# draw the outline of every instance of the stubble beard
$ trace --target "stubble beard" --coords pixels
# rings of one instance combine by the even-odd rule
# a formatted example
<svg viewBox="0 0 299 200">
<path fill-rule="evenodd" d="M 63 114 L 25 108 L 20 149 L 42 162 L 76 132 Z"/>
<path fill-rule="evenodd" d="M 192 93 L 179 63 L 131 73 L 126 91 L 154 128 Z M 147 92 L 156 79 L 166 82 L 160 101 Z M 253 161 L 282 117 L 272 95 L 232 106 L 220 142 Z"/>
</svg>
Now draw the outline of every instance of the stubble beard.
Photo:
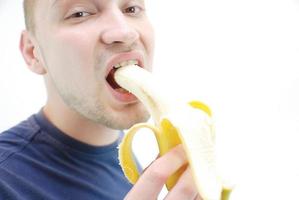
<svg viewBox="0 0 299 200">
<path fill-rule="evenodd" d="M 130 128 L 133 125 L 137 123 L 144 122 L 148 120 L 150 116 L 144 106 L 139 102 L 131 105 L 127 105 L 121 110 L 115 110 L 111 108 L 95 98 L 89 102 L 83 99 L 79 99 L 69 94 L 65 94 L 61 93 L 62 98 L 63 98 L 65 103 L 73 110 L 85 118 L 91 121 L 109 128 L 117 130 L 122 130 Z"/>
<path fill-rule="evenodd" d="M 109 107 L 105 106 L 101 104 L 100 103 L 94 106 L 95 110 L 92 111 L 88 110 L 83 110 L 83 115 L 94 122 L 105 126 L 112 129 L 118 130 L 122 130 L 127 129 L 134 125 L 134 124 L 147 121 L 150 117 L 148 112 L 145 109 L 143 105 L 142 106 L 140 102 L 135 105 L 130 105 L 126 106 L 129 107 L 123 110 L 125 111 L 120 111 L 110 110 Z"/>
<path fill-rule="evenodd" d="M 52 81 L 58 94 L 61 98 L 63 100 L 64 104 L 84 118 L 96 123 L 112 129 L 118 130 L 122 130 L 130 128 L 134 124 L 147 121 L 150 117 L 150 115 L 143 104 L 141 102 L 131 105 L 126 105 L 122 111 L 114 109 L 107 105 L 97 96 L 95 96 L 100 94 L 87 95 L 79 94 L 80 92 L 74 90 L 75 87 L 64 87 L 56 80 L 50 75 Z M 103 63 L 99 62 L 102 60 L 105 60 L 105 57 L 101 57 L 95 66 L 95 71 L 101 73 L 102 68 L 98 66 L 103 66 Z M 91 98 L 83 98 L 85 95 Z M 48 60 L 44 59 L 47 66 L 47 61 Z M 99 89 L 100 92 L 100 88 L 96 88 Z"/>
</svg>

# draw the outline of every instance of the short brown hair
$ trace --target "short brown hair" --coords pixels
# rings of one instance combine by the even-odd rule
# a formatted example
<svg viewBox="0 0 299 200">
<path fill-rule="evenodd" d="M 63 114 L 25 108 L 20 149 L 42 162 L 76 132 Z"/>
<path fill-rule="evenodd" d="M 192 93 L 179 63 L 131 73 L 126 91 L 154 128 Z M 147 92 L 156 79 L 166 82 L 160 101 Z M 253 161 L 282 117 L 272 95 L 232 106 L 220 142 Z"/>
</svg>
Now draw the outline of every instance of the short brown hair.
<svg viewBox="0 0 299 200">
<path fill-rule="evenodd" d="M 34 32 L 35 27 L 34 18 L 34 10 L 36 5 L 34 4 L 36 4 L 36 0 L 24 0 L 23 2 L 23 6 L 25 21 L 25 25 L 27 30 Z"/>
</svg>

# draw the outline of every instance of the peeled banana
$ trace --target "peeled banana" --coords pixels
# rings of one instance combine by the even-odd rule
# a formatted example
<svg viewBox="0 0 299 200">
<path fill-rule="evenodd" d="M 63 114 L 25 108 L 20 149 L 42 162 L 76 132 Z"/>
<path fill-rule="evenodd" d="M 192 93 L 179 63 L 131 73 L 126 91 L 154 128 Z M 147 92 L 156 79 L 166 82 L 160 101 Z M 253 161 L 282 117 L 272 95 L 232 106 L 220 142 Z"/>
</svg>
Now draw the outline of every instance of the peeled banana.
<svg viewBox="0 0 299 200">
<path fill-rule="evenodd" d="M 211 112 L 209 108 L 199 101 L 181 102 L 180 99 L 171 96 L 166 88 L 154 78 L 152 74 L 146 70 L 136 65 L 128 65 L 118 69 L 115 73 L 115 81 L 122 87 L 135 95 L 145 106 L 151 115 L 155 124 L 143 123 L 137 124 L 130 128 L 124 138 L 119 147 L 119 156 L 120 164 L 127 178 L 134 184 L 139 179 L 139 174 L 131 148 L 134 135 L 140 128 L 148 128 L 152 130 L 155 135 L 159 147 L 160 155 L 167 153 L 170 149 L 181 143 L 187 155 L 188 162 L 191 169 L 194 180 L 201 197 L 205 200 L 224 200 L 228 198 L 231 188 L 226 187 L 217 172 L 216 166 L 214 146 L 215 142 L 214 128 L 211 117 Z M 166 185 L 168 191 L 173 187 L 184 170 L 184 168 L 181 168 L 167 180 Z"/>
</svg>

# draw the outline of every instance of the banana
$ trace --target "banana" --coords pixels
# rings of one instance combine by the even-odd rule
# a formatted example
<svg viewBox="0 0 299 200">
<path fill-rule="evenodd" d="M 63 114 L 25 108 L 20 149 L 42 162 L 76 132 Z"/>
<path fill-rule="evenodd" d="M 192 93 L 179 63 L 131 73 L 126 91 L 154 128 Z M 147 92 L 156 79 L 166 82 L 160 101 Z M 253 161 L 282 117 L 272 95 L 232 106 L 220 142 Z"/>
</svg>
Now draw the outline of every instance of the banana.
<svg viewBox="0 0 299 200">
<path fill-rule="evenodd" d="M 119 85 L 135 95 L 143 103 L 153 119 L 154 125 L 147 123 L 136 124 L 130 128 L 119 146 L 119 160 L 124 173 L 131 183 L 135 184 L 140 175 L 131 149 L 133 137 L 138 130 L 142 128 L 148 128 L 154 133 L 159 147 L 160 155 L 163 155 L 176 145 L 181 144 L 185 150 L 189 165 L 191 169 L 194 180 L 201 197 L 205 200 L 227 200 L 232 188 L 225 186 L 221 178 L 217 173 L 214 147 L 215 143 L 215 139 L 214 128 L 211 116 L 211 110 L 205 105 L 198 101 L 192 101 L 188 103 L 179 101 L 180 99 L 170 95 L 167 89 L 164 85 L 154 78 L 152 74 L 146 70 L 136 65 L 127 65 L 116 70 L 114 78 Z M 186 165 L 180 169 L 167 180 L 166 185 L 167 189 L 171 190 L 186 167 Z"/>
</svg>

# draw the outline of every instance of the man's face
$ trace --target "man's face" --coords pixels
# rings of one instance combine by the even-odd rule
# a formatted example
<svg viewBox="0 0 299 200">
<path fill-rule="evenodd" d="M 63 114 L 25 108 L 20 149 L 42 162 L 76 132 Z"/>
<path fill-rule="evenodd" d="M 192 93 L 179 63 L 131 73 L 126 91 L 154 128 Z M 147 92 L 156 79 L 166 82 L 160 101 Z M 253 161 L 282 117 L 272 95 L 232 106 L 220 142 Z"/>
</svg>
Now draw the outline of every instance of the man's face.
<svg viewBox="0 0 299 200">
<path fill-rule="evenodd" d="M 35 14 L 36 30 L 35 34 L 38 45 L 38 50 L 39 60 L 47 70 L 46 79 L 48 89 L 53 88 L 49 92 L 49 98 L 55 106 L 56 100 L 50 97 L 59 95 L 63 100 L 65 104 L 90 120 L 104 125 L 111 128 L 118 129 L 128 128 L 135 123 L 148 119 L 148 114 L 141 103 L 128 94 L 113 88 L 107 81 L 107 77 L 112 67 L 118 63 L 129 60 L 135 60 L 147 70 L 151 70 L 154 44 L 153 30 L 144 11 L 145 7 L 143 0 L 44 0 L 38 1 Z"/>
</svg>

